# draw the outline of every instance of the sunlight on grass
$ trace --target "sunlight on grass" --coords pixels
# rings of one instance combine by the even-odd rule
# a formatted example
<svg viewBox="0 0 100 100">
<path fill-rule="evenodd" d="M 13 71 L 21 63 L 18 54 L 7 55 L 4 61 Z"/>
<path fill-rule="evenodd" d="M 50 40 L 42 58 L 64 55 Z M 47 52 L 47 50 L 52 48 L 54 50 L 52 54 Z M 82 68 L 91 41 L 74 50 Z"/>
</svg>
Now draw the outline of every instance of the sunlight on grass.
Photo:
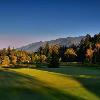
<svg viewBox="0 0 100 100">
<path fill-rule="evenodd" d="M 100 100 L 100 98 L 91 92 L 86 89 L 81 83 L 72 77 L 70 76 L 66 76 L 68 75 L 64 76 L 63 74 L 52 72 L 45 71 L 41 70 L 33 69 L 26 69 L 22 68 L 24 69 L 12 69 L 12 70 L 17 72 L 20 73 L 32 76 L 33 77 L 42 82 L 43 82 L 43 85 L 47 87 L 50 87 L 55 88 L 64 92 L 65 94 L 68 93 L 72 95 L 77 96 L 85 100 Z M 79 75 L 80 78 L 96 78 L 93 76 L 83 75 Z M 32 84 L 30 87 L 32 88 Z"/>
</svg>

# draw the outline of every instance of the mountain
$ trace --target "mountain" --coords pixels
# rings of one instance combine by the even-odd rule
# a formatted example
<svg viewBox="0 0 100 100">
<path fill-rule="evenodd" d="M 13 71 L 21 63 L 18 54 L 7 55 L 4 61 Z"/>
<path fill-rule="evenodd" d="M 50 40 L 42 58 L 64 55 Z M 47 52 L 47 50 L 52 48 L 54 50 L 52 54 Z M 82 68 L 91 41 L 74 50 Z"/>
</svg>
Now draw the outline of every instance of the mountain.
<svg viewBox="0 0 100 100">
<path fill-rule="evenodd" d="M 77 37 L 71 37 L 63 38 L 59 38 L 55 40 L 47 41 L 41 42 L 43 41 L 32 43 L 28 45 L 18 48 L 20 50 L 33 51 L 34 51 L 34 52 L 38 50 L 40 46 L 44 46 L 48 41 L 49 45 L 54 44 L 58 44 L 62 46 L 67 46 L 68 47 L 74 44 L 75 45 L 77 45 L 75 46 L 79 45 L 80 41 L 84 38 L 86 38 L 84 36 L 81 36 Z"/>
</svg>

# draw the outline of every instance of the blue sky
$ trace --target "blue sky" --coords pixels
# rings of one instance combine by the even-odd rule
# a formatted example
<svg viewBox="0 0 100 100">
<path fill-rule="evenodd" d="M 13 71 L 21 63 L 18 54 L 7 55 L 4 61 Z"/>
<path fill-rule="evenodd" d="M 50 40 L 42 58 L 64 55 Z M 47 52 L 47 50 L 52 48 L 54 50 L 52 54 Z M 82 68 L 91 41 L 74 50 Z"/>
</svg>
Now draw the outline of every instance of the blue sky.
<svg viewBox="0 0 100 100">
<path fill-rule="evenodd" d="M 6 47 L 10 45 L 12 46 L 19 47 L 28 44 L 32 42 L 49 40 L 59 38 L 59 37 L 76 36 L 86 35 L 88 33 L 92 35 L 94 35 L 94 33 L 96 33 L 100 32 L 100 0 L 0 0 L 0 48 L 2 48 Z"/>
</svg>

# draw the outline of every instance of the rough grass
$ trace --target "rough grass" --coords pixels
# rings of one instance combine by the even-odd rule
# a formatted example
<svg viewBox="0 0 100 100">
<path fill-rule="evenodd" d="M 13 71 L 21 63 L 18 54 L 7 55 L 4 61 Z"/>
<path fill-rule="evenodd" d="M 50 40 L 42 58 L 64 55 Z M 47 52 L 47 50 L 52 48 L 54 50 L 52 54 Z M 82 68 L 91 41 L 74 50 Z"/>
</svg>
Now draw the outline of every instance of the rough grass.
<svg viewBox="0 0 100 100">
<path fill-rule="evenodd" d="M 0 72 L 0 100 L 100 100 L 100 70 L 95 68 L 73 67 L 69 66 L 71 67 L 61 68 L 50 68 L 32 69 L 25 68 L 19 69 L 11 69 L 5 70 L 7 69 L 1 69 Z"/>
</svg>

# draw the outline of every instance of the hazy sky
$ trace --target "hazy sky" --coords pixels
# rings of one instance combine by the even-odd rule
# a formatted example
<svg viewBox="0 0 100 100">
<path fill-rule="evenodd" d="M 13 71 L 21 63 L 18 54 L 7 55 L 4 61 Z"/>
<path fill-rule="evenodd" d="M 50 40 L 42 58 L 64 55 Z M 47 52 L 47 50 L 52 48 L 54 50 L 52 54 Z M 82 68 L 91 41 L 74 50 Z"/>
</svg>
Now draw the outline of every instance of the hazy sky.
<svg viewBox="0 0 100 100">
<path fill-rule="evenodd" d="M 86 35 L 87 33 L 91 33 L 91 36 L 92 34 L 100 32 L 100 0 L 0 0 L 0 48 L 6 47 L 10 45 L 12 46 L 19 47 L 23 45 L 25 45 L 32 42 L 43 40 L 48 40 L 55 39 L 60 37 L 75 36 Z"/>
</svg>

